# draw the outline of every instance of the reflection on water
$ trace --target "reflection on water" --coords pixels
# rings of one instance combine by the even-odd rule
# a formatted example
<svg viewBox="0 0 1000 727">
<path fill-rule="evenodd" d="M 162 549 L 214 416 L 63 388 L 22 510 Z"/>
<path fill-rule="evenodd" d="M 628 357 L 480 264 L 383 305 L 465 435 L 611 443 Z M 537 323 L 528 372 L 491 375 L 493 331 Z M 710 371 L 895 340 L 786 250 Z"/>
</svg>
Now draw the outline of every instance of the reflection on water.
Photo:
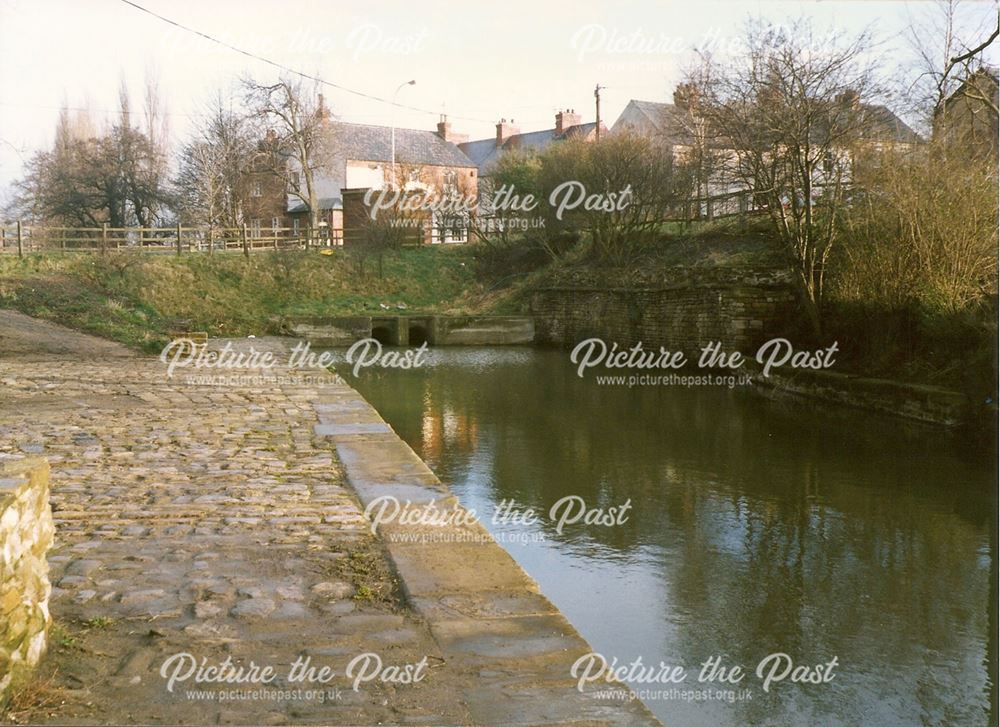
<svg viewBox="0 0 1000 727">
<path fill-rule="evenodd" d="M 488 527 L 511 538 L 533 534 L 532 542 L 504 544 L 598 652 L 622 662 L 682 664 L 695 678 L 702 662 L 717 654 L 725 665 L 743 664 L 754 697 L 746 702 L 646 700 L 668 725 L 980 725 L 988 721 L 991 598 L 996 474 L 992 460 L 942 433 L 860 413 L 768 402 L 750 393 L 720 389 L 598 387 L 593 379 L 580 380 L 563 352 L 522 349 L 433 349 L 425 369 L 368 371 L 351 381 Z M 534 526 L 490 523 L 495 504 L 507 500 L 542 513 L 564 495 L 581 495 L 590 507 L 633 503 L 627 523 L 613 527 L 570 525 L 559 535 L 546 520 Z M 752 672 L 761 658 L 784 651 L 798 663 L 816 665 L 837 657 L 836 679 L 825 685 L 781 683 L 765 694 Z"/>
</svg>

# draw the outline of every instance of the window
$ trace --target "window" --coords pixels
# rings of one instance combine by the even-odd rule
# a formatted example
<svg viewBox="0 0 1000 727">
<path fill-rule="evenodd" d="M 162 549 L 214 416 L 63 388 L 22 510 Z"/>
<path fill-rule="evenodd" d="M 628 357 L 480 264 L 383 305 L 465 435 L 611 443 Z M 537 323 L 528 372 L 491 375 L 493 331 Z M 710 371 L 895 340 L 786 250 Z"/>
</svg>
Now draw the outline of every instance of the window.
<svg viewBox="0 0 1000 727">
<path fill-rule="evenodd" d="M 300 174 L 297 172 L 292 172 L 290 176 L 289 183 L 289 189 L 292 191 L 296 191 L 299 189 L 300 181 Z"/>
<path fill-rule="evenodd" d="M 292 224 L 293 234 L 297 236 L 299 234 L 300 224 L 300 220 L 297 218 L 293 218 Z"/>
<path fill-rule="evenodd" d="M 252 197 L 262 197 L 263 193 L 262 184 L 260 180 L 254 180 L 252 184 L 251 193 Z"/>
<path fill-rule="evenodd" d="M 275 234 L 279 231 L 280 227 L 280 221 L 281 221 L 279 217 L 272 217 L 271 224 L 272 230 Z"/>
<path fill-rule="evenodd" d="M 453 170 L 447 170 L 443 176 L 443 190 L 446 195 L 457 196 L 459 191 L 458 188 L 458 173 Z"/>
<path fill-rule="evenodd" d="M 250 235 L 254 238 L 259 238 L 261 233 L 261 220 L 257 218 L 253 218 L 250 222 Z"/>
</svg>

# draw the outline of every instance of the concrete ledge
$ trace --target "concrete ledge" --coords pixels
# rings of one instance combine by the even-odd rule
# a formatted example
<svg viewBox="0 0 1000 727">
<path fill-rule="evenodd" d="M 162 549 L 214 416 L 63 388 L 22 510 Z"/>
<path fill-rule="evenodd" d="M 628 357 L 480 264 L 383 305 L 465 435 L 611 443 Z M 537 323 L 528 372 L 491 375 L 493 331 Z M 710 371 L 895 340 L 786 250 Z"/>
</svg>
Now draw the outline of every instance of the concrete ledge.
<svg viewBox="0 0 1000 727">
<path fill-rule="evenodd" d="M 517 316 L 447 316 L 439 319 L 435 345 L 507 345 L 530 344 L 534 341 L 535 335 L 534 321 L 531 317 Z"/>
<path fill-rule="evenodd" d="M 388 345 L 410 346 L 425 340 L 430 346 L 467 345 L 515 345 L 532 343 L 535 338 L 534 318 L 527 316 L 463 316 L 411 313 L 387 314 L 364 317 L 294 317 L 283 320 L 283 328 L 291 334 L 317 344 L 329 346 L 349 346 L 358 341 L 374 336 Z"/>
<path fill-rule="evenodd" d="M 348 346 L 359 340 L 371 336 L 372 324 L 371 317 L 364 316 L 331 318 L 320 316 L 298 316 L 286 318 L 281 325 L 287 332 L 294 336 L 305 339 L 317 344 L 332 346 Z"/>
<path fill-rule="evenodd" d="M 381 523 L 377 531 L 399 576 L 410 604 L 427 622 L 445 658 L 477 675 L 474 683 L 460 695 L 476 723 L 514 725 L 564 724 L 655 725 L 661 724 L 639 701 L 611 702 L 598 700 L 596 690 L 624 686 L 615 682 L 595 684 L 580 692 L 570 672 L 574 661 L 593 650 L 510 555 L 494 541 L 482 524 L 461 519 L 467 512 L 407 444 L 400 439 L 361 396 L 345 385 L 343 392 L 315 403 L 322 422 L 316 432 L 332 440 L 350 483 L 366 507 L 380 496 L 391 495 L 440 521 L 408 524 L 401 522 Z"/>
</svg>

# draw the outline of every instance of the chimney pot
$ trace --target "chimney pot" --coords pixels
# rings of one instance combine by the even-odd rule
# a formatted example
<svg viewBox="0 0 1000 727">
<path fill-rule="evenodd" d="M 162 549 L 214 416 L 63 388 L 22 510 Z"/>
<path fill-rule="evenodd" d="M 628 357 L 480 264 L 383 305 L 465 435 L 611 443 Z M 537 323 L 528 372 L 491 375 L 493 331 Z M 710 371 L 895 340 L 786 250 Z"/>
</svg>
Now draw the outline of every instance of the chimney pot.
<svg viewBox="0 0 1000 727">
<path fill-rule="evenodd" d="M 580 124 L 581 120 L 580 116 L 571 109 L 567 109 L 556 114 L 556 124 L 555 133 L 558 137 L 572 127 Z"/>
<path fill-rule="evenodd" d="M 496 126 L 496 144 L 498 147 L 503 145 L 507 140 L 519 133 L 518 127 L 514 125 L 512 118 L 509 123 L 506 118 L 502 118 Z"/>
<path fill-rule="evenodd" d="M 437 125 L 437 130 L 436 134 L 445 141 L 457 144 L 468 141 L 468 135 L 454 133 L 451 129 L 451 124 L 447 119 L 447 115 L 442 115 L 440 120 Z"/>
</svg>

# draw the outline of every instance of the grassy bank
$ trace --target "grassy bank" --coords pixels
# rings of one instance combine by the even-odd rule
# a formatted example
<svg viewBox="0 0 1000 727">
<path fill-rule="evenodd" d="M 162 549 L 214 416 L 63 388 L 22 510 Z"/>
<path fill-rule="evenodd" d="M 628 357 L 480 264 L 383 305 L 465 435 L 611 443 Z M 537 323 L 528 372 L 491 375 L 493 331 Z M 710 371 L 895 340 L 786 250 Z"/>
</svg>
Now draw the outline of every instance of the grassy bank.
<svg viewBox="0 0 1000 727">
<path fill-rule="evenodd" d="M 620 267 L 596 265 L 586 245 L 576 245 L 555 259 L 538 241 L 522 237 L 503 244 L 411 248 L 385 253 L 381 275 L 373 258 L 360 269 L 358 259 L 338 249 L 328 256 L 316 251 L 275 253 L 173 256 L 120 252 L 104 254 L 35 254 L 22 258 L 0 255 L 0 306 L 82 330 L 149 352 L 159 351 L 175 327 L 207 331 L 212 337 L 280 334 L 283 317 L 298 315 L 370 315 L 384 310 L 465 314 L 527 314 L 532 289 L 553 285 L 603 285 L 640 288 L 673 282 L 686 270 L 720 267 L 741 269 L 782 268 L 786 265 L 780 248 L 764 224 L 737 226 L 719 221 L 667 231 Z M 996 348 L 995 308 L 980 306 L 950 313 L 916 305 L 894 310 L 842 299 L 834 290 L 827 302 L 824 340 L 814 341 L 804 321 L 788 320 L 786 335 L 801 345 L 839 343 L 838 371 L 936 385 L 967 391 L 995 390 Z"/>
<path fill-rule="evenodd" d="M 406 249 L 386 255 L 381 276 L 372 260 L 360 271 L 356 260 L 337 249 L 331 256 L 313 252 L 259 253 L 247 259 L 240 255 L 143 255 L 127 252 L 99 254 L 34 254 L 26 257 L 0 256 L 0 307 L 10 308 L 150 351 L 160 350 L 169 330 L 180 322 L 194 330 L 207 330 L 211 336 L 240 336 L 278 333 L 283 315 L 363 315 L 383 310 L 382 305 L 401 311 L 460 312 L 481 287 L 474 279 L 470 247 Z"/>
</svg>

